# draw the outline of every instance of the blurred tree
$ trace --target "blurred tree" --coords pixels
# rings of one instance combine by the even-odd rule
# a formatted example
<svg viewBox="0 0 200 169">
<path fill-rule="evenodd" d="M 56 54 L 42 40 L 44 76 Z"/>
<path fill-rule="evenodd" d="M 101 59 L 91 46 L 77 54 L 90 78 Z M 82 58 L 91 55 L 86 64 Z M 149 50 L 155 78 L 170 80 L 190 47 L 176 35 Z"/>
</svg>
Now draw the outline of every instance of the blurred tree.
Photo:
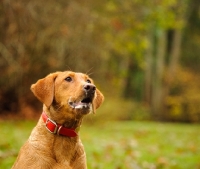
<svg viewBox="0 0 200 169">
<path fill-rule="evenodd" d="M 188 90 L 177 92 L 171 92 L 177 89 L 176 79 L 177 81 L 176 71 L 179 66 L 180 58 L 183 55 L 182 63 L 193 71 L 188 77 L 198 77 L 193 74 L 199 71 L 199 37 L 198 33 L 199 21 L 199 4 L 198 0 L 172 0 L 168 1 L 164 0 L 157 1 L 131 0 L 124 1 L 120 0 L 99 1 L 63 0 L 45 2 L 37 0 L 30 1 L 22 0 L 0 1 L 0 70 L 0 106 L 1 112 L 6 111 L 18 111 L 23 104 L 31 104 L 35 103 L 29 90 L 29 86 L 38 79 L 53 71 L 70 69 L 90 73 L 95 73 L 94 78 L 97 84 L 101 84 L 106 94 L 113 96 L 122 96 L 125 98 L 133 98 L 140 103 L 145 102 L 150 108 L 152 113 L 152 117 L 163 120 L 170 119 L 166 110 L 173 112 L 177 112 L 177 104 L 180 100 L 187 107 L 192 107 L 192 102 L 197 102 L 194 96 L 195 91 Z M 189 94 L 190 92 L 189 106 L 182 101 L 179 97 Z M 189 83 L 189 79 L 184 87 L 195 86 L 195 83 Z M 185 75 L 186 73 L 180 69 L 178 74 Z M 196 108 L 193 114 L 198 114 Z M 198 91 L 198 86 L 193 88 Z M 183 82 L 179 78 L 178 82 Z M 194 107 L 199 107 L 195 103 Z M 181 46 L 182 42 L 184 47 Z"/>
<path fill-rule="evenodd" d="M 199 56 L 200 50 L 199 45 L 200 47 L 200 17 L 199 15 L 200 1 L 196 0 L 190 0 L 189 2 L 187 16 L 187 26 L 185 30 L 183 38 L 184 38 L 183 43 L 183 56 L 182 63 L 185 67 L 190 68 L 190 70 L 197 72 L 199 72 L 200 57 Z"/>
<path fill-rule="evenodd" d="M 105 34 L 108 41 L 108 43 L 113 42 L 110 46 L 111 51 L 121 56 L 121 60 L 118 67 L 122 73 L 118 76 L 122 79 L 120 83 L 125 98 L 129 97 L 134 98 L 139 101 L 145 100 L 151 108 L 154 117 L 158 119 L 164 119 L 165 103 L 166 97 L 168 96 L 169 90 L 175 74 L 175 71 L 179 63 L 179 59 L 181 46 L 182 29 L 184 28 L 186 19 L 185 19 L 187 0 L 183 1 L 178 0 L 172 1 L 125 1 L 127 2 L 110 0 L 105 5 L 110 23 L 110 26 L 108 30 L 109 34 Z"/>
<path fill-rule="evenodd" d="M 181 46 L 182 29 L 184 28 L 185 24 L 186 7 L 187 1 L 175 1 L 153 1 L 149 2 L 148 7 L 151 10 L 148 15 L 147 30 L 149 46 L 147 49 L 145 56 L 146 65 L 145 74 L 145 96 L 144 98 L 151 108 L 154 119 L 165 120 L 165 116 L 166 112 L 165 110 L 166 104 L 166 98 L 169 94 L 170 87 L 172 82 L 174 78 L 175 72 L 179 64 L 179 61 Z"/>
<path fill-rule="evenodd" d="M 182 51 L 182 57 L 181 62 L 184 69 L 179 68 L 178 72 L 169 92 L 167 99 L 168 112 L 167 117 L 168 120 L 178 121 L 191 122 L 199 122 L 200 116 L 200 103 L 199 73 L 200 66 L 199 68 L 200 60 L 199 53 L 200 27 L 200 22 L 199 9 L 200 5 L 199 1 L 194 0 L 190 0 L 188 5 L 188 9 L 186 17 L 187 17 L 187 22 L 186 29 L 184 29 L 184 34 L 182 44 L 183 44 Z"/>
<path fill-rule="evenodd" d="M 0 66 L 1 71 L 0 74 L 1 78 L 0 83 L 0 106 L 1 112 L 6 111 L 10 111 L 14 112 L 19 110 L 21 103 L 32 101 L 28 96 L 30 84 L 43 77 L 49 73 L 58 70 L 63 70 L 70 69 L 82 71 L 87 71 L 94 67 L 101 64 L 100 55 L 102 51 L 98 45 L 100 37 L 97 38 L 94 26 L 98 19 L 91 9 L 90 1 L 66 1 L 62 0 L 45 2 L 37 0 L 32 1 L 20 0 L 13 0 L 9 1 L 4 0 L 0 2 Z"/>
</svg>

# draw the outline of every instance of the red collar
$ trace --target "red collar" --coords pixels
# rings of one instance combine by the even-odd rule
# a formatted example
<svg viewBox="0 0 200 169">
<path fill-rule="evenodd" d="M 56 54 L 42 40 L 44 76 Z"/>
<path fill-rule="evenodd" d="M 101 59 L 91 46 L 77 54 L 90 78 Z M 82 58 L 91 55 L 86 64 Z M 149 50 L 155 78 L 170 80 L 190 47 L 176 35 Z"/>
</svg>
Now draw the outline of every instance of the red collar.
<svg viewBox="0 0 200 169">
<path fill-rule="evenodd" d="M 76 137 L 78 135 L 75 131 L 75 129 L 69 129 L 65 127 L 61 126 L 63 125 L 58 124 L 54 121 L 49 118 L 44 111 L 42 114 L 42 117 L 45 123 L 46 127 L 47 130 L 51 133 L 60 135 L 70 137 Z"/>
</svg>

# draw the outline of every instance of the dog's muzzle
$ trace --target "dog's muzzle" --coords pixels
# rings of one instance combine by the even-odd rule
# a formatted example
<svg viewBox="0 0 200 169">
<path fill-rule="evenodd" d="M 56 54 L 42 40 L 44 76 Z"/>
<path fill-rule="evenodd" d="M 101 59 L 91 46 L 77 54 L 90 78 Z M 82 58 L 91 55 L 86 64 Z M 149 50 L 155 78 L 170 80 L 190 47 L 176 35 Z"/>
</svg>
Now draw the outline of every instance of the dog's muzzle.
<svg viewBox="0 0 200 169">
<path fill-rule="evenodd" d="M 88 84 L 87 82 L 87 84 L 83 86 L 83 88 L 84 94 L 83 99 L 81 99 L 77 101 L 76 100 L 75 98 L 75 102 L 72 97 L 69 99 L 68 103 L 72 108 L 77 109 L 90 109 L 92 105 L 92 102 L 94 98 L 96 89 L 95 85 L 91 84 Z"/>
</svg>

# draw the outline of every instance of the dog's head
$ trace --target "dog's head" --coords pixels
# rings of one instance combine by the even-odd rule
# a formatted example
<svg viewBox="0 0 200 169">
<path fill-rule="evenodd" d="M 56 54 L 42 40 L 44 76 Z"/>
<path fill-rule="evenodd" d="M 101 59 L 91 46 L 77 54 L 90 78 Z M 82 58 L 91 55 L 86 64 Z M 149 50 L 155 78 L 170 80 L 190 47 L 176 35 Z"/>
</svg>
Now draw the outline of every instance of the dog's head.
<svg viewBox="0 0 200 169">
<path fill-rule="evenodd" d="M 67 72 L 58 72 L 50 74 L 44 78 L 39 80 L 34 84 L 30 87 L 35 96 L 48 108 L 52 106 L 56 106 L 59 112 L 59 110 L 61 110 L 66 112 L 72 112 L 74 111 L 79 112 L 83 114 L 87 114 L 91 111 L 95 111 L 102 103 L 104 99 L 104 97 L 102 93 L 98 90 L 94 84 L 92 79 L 90 78 L 85 74 L 81 73 L 77 73 L 69 71 L 65 71 Z"/>
</svg>

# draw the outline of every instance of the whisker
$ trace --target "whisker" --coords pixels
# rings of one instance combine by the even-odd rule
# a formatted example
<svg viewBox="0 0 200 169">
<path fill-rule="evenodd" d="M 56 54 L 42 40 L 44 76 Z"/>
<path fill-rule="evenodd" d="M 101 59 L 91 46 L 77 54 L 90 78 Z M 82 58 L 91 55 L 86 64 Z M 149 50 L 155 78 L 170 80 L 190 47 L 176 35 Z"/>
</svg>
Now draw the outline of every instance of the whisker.
<svg viewBox="0 0 200 169">
<path fill-rule="evenodd" d="M 90 73 L 86 75 L 90 76 L 95 73 L 93 72 Z"/>
<path fill-rule="evenodd" d="M 94 73 L 90 71 L 92 71 L 94 67 L 91 67 L 85 74 L 89 76 L 92 74 Z"/>
<path fill-rule="evenodd" d="M 59 113 L 59 109 L 60 109 L 64 106 L 60 105 L 58 106 L 60 107 L 56 108 L 56 112 L 57 110 Z"/>
<path fill-rule="evenodd" d="M 68 65 L 66 65 L 69 70 L 72 71 L 71 67 Z"/>
</svg>

